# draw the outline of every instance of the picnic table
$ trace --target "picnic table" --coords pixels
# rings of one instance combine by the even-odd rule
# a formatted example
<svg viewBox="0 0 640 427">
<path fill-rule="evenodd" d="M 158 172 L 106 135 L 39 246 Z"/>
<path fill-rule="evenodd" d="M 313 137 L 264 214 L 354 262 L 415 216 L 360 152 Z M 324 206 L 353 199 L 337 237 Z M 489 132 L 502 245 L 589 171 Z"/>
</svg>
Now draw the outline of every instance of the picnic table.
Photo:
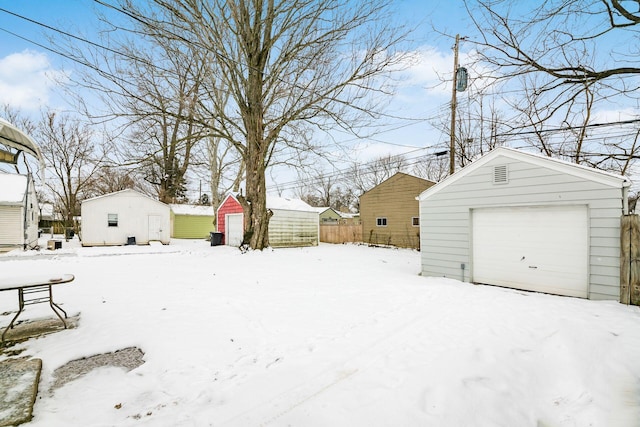
<svg viewBox="0 0 640 427">
<path fill-rule="evenodd" d="M 41 275 L 28 276 L 17 278 L 4 278 L 0 279 L 0 292 L 5 291 L 18 290 L 19 310 L 5 329 L 2 334 L 0 342 L 4 342 L 5 336 L 9 329 L 13 328 L 14 323 L 21 313 L 26 305 L 29 305 L 48 302 L 51 308 L 62 322 L 66 330 L 67 324 L 64 319 L 67 317 L 67 312 L 54 302 L 52 287 L 59 284 L 70 282 L 74 280 L 74 275 L 70 274 L 56 276 L 45 276 Z M 61 314 L 64 313 L 64 318 Z"/>
</svg>

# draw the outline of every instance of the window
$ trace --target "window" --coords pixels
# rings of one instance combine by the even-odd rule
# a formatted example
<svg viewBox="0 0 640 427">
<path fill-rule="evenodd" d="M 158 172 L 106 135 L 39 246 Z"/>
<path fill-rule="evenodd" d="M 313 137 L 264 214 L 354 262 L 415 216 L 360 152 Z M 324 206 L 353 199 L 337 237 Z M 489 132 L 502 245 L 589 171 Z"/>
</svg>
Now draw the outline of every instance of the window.
<svg viewBox="0 0 640 427">
<path fill-rule="evenodd" d="M 419 226 L 419 217 L 412 217 L 412 226 L 417 227 Z"/>
<path fill-rule="evenodd" d="M 382 227 L 386 227 L 387 225 L 387 218 L 385 217 L 380 217 L 376 219 L 377 223 L 377 226 Z"/>
<path fill-rule="evenodd" d="M 111 227 L 117 227 L 118 225 L 118 214 L 108 214 L 108 226 Z"/>
</svg>

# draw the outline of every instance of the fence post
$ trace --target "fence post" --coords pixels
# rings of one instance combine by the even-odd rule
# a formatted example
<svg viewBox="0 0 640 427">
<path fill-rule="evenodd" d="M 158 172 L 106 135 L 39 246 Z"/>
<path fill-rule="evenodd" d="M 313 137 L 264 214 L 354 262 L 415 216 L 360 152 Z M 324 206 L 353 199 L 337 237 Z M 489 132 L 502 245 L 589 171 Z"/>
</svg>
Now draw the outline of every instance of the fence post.
<svg viewBox="0 0 640 427">
<path fill-rule="evenodd" d="M 623 215 L 621 219 L 620 283 L 620 302 L 624 304 L 640 305 L 640 216 L 634 214 L 632 215 Z"/>
</svg>

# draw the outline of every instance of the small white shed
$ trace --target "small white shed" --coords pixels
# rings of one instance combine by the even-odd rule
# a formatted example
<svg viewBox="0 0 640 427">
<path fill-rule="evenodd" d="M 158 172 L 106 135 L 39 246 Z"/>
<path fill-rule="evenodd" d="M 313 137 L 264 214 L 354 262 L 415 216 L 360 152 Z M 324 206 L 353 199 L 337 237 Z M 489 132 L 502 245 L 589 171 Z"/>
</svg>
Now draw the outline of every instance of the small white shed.
<svg viewBox="0 0 640 427">
<path fill-rule="evenodd" d="M 128 189 L 84 200 L 81 205 L 82 228 L 81 237 L 83 246 L 107 246 L 131 244 L 134 240 L 136 244 L 147 244 L 151 241 L 157 241 L 166 244 L 170 244 L 170 209 L 168 205 L 151 198 L 134 190 Z"/>
<path fill-rule="evenodd" d="M 508 148 L 497 148 L 419 195 L 422 275 L 451 277 L 463 281 L 496 285 L 526 290 L 594 299 L 620 299 L 620 218 L 627 210 L 628 180 L 621 176 L 558 160 Z"/>
<path fill-rule="evenodd" d="M 39 207 L 34 182 L 30 175 L 0 173 L 0 251 L 6 251 L 21 248 L 26 250 L 37 247 L 38 239 Z"/>
</svg>

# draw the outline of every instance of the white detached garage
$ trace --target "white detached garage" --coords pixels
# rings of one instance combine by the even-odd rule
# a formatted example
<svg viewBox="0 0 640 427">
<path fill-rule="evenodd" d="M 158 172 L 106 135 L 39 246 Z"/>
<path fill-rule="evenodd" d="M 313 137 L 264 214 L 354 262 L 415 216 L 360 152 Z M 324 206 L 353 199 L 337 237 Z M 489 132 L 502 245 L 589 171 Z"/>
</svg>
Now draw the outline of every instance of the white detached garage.
<svg viewBox="0 0 640 427">
<path fill-rule="evenodd" d="M 490 284 L 526 290 L 594 299 L 618 299 L 620 290 L 620 216 L 626 213 L 628 182 L 624 177 L 557 160 L 507 148 L 498 148 L 419 195 L 420 211 L 422 274 L 426 276 L 445 276 L 470 282 Z"/>
<path fill-rule="evenodd" d="M 141 244 L 147 244 L 151 241 L 158 241 L 164 244 L 170 244 L 170 207 L 166 204 L 151 198 L 134 190 L 128 189 L 85 200 L 81 203 L 82 230 L 81 237 L 83 246 L 98 246 L 123 245 L 132 243 Z"/>
</svg>

